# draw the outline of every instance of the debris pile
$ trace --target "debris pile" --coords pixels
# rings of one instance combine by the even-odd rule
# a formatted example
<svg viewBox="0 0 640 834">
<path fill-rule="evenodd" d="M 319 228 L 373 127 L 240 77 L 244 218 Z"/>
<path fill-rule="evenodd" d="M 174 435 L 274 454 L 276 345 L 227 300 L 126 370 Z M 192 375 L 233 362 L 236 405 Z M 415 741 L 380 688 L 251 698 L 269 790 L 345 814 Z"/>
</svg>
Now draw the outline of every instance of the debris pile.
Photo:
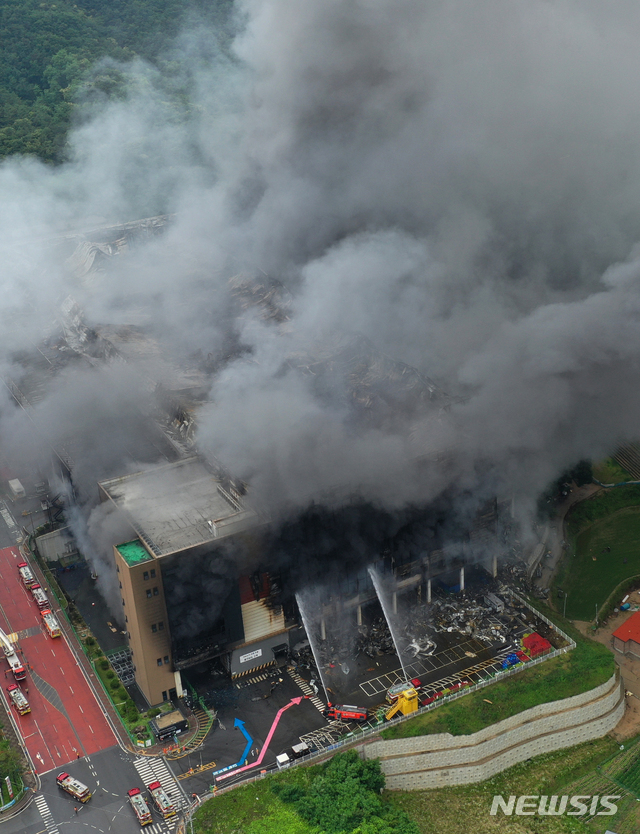
<svg viewBox="0 0 640 834">
<path fill-rule="evenodd" d="M 454 601 L 447 599 L 437 599 L 431 604 L 432 633 L 457 633 L 463 636 L 476 639 L 488 644 L 499 642 L 505 644 L 509 638 L 510 633 L 519 626 L 529 625 L 526 621 L 526 609 L 510 597 L 508 589 L 502 585 L 501 594 L 485 593 L 470 597 L 458 598 Z"/>
<path fill-rule="evenodd" d="M 364 654 L 373 659 L 384 654 L 389 654 L 395 651 L 391 634 L 387 622 L 382 616 L 372 622 L 370 629 L 364 626 L 359 626 L 355 649 L 355 656 Z"/>
</svg>

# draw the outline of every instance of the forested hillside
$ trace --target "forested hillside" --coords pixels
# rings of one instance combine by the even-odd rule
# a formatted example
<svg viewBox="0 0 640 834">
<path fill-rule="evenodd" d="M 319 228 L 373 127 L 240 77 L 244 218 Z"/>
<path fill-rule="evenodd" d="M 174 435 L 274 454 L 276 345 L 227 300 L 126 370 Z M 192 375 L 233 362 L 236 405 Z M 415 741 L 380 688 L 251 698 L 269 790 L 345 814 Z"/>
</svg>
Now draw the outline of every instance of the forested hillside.
<svg viewBox="0 0 640 834">
<path fill-rule="evenodd" d="M 166 57 L 171 50 L 175 62 L 174 38 L 187 21 L 199 20 L 215 26 L 220 33 L 224 31 L 233 0 L 90 0 L 43 2 L 37 0 L 0 0 L 0 158 L 15 154 L 30 154 L 50 162 L 59 162 L 64 158 L 66 137 L 72 118 L 82 116 L 82 110 L 96 93 L 107 98 L 121 93 L 113 71 L 96 72 L 101 60 L 108 57 L 126 63 L 139 56 L 165 72 L 171 72 Z"/>
</svg>

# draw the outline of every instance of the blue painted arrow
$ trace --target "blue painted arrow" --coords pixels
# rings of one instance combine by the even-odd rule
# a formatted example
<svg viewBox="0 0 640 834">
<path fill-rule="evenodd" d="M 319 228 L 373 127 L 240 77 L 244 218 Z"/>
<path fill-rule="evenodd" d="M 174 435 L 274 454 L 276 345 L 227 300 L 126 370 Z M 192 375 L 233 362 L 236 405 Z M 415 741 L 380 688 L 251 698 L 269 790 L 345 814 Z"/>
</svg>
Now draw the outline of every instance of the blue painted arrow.
<svg viewBox="0 0 640 834">
<path fill-rule="evenodd" d="M 244 722 L 235 717 L 234 723 L 234 727 L 238 727 L 247 740 L 247 744 L 239 761 L 236 766 L 242 766 L 246 761 L 248 757 L 253 741 L 252 737 L 248 733 L 245 728 Z"/>
</svg>

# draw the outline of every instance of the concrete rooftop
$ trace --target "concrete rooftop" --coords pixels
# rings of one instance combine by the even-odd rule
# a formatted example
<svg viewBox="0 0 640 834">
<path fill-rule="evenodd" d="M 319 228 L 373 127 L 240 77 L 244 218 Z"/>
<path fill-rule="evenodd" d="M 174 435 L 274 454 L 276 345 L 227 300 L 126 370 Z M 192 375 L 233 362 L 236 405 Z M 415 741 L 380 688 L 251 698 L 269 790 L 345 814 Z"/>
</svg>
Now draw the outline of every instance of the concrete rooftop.
<svg viewBox="0 0 640 834">
<path fill-rule="evenodd" d="M 103 495 L 111 499 L 126 516 L 147 548 L 158 557 L 221 539 L 260 524 L 261 520 L 257 513 L 245 505 L 243 499 L 230 493 L 209 471 L 199 458 L 194 457 L 173 463 L 156 466 L 142 472 L 103 481 L 99 484 Z"/>
</svg>

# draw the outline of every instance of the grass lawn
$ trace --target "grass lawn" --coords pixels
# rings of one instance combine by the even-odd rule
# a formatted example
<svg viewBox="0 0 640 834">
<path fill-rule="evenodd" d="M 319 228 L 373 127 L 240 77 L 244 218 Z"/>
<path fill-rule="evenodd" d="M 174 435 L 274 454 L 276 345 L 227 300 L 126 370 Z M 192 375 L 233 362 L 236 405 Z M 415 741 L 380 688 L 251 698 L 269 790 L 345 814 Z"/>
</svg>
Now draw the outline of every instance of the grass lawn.
<svg viewBox="0 0 640 834">
<path fill-rule="evenodd" d="M 593 478 L 605 484 L 614 483 L 620 483 L 634 480 L 630 473 L 612 458 L 609 458 L 592 465 Z"/>
<path fill-rule="evenodd" d="M 194 815 L 194 834 L 324 834 L 320 829 L 311 825 L 299 817 L 294 808 L 277 797 L 271 790 L 272 785 L 276 783 L 305 786 L 323 770 L 321 765 L 309 767 L 297 767 L 223 794 L 205 803 Z"/>
<path fill-rule="evenodd" d="M 576 695 L 600 685 L 610 678 L 615 668 L 612 652 L 606 647 L 582 636 L 579 632 L 557 615 L 536 602 L 536 606 L 555 622 L 576 642 L 576 648 L 560 656 L 536 665 L 493 685 L 468 694 L 453 702 L 439 706 L 427 713 L 383 730 L 381 734 L 384 739 L 402 738 L 444 732 L 454 735 L 470 734 L 539 704 Z"/>
<path fill-rule="evenodd" d="M 566 615 L 573 619 L 592 621 L 595 617 L 596 605 L 601 606 L 619 583 L 628 577 L 640 574 L 640 504 L 620 509 L 605 517 L 595 520 L 579 532 L 573 534 L 573 553 L 562 566 L 554 584 L 555 588 L 560 588 L 567 593 Z"/>
<path fill-rule="evenodd" d="M 581 789 L 587 780 L 597 775 L 596 766 L 614 753 L 619 748 L 612 739 L 606 737 L 574 747 L 538 757 L 509 769 L 487 781 L 472 785 L 414 792 L 393 792 L 392 801 L 404 809 L 417 824 L 423 834 L 462 834 L 467 831 L 476 834 L 594 834 L 602 834 L 609 827 L 614 831 L 624 834 L 624 830 L 617 825 L 618 817 L 595 817 L 593 822 L 586 824 L 574 817 L 508 816 L 503 815 L 492 817 L 489 813 L 493 796 L 526 795 L 621 794 L 616 785 L 605 779 L 600 779 L 596 790 Z M 627 831 L 638 831 L 632 828 Z"/>
<path fill-rule="evenodd" d="M 406 812 L 424 834 L 568 834 L 603 834 L 608 827 L 620 834 L 631 834 L 638 831 L 635 815 L 640 811 L 634 797 L 627 797 L 619 803 L 620 813 L 615 817 L 596 817 L 589 825 L 573 817 L 545 817 L 491 816 L 489 812 L 494 795 L 561 795 L 565 794 L 612 795 L 624 793 L 606 775 L 606 770 L 616 770 L 617 754 L 623 756 L 614 740 L 606 737 L 520 763 L 483 783 L 434 790 L 385 792 L 384 800 Z M 320 770 L 320 766 L 298 767 L 226 793 L 206 802 L 194 817 L 194 834 L 323 834 L 299 818 L 290 805 L 283 802 L 270 790 L 275 781 L 292 785 L 308 783 Z M 602 772 L 596 769 L 606 761 L 610 764 Z"/>
</svg>

